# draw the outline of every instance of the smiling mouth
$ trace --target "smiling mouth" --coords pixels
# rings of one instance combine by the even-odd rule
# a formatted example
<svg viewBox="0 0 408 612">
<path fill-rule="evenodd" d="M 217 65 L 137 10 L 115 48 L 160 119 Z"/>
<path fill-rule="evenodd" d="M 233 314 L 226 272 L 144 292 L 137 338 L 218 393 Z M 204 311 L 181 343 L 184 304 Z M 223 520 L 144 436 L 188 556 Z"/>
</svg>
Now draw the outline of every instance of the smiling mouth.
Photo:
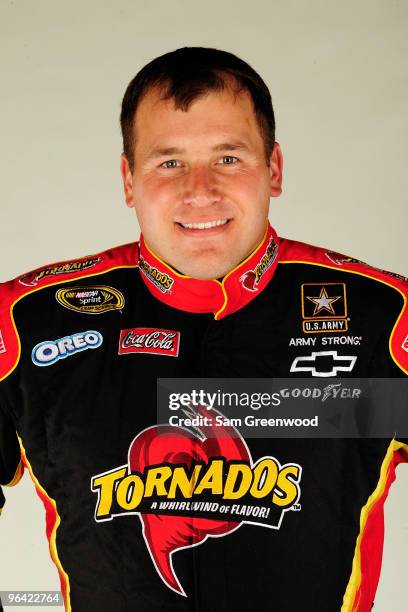
<svg viewBox="0 0 408 612">
<path fill-rule="evenodd" d="M 228 224 L 232 219 L 217 219 L 217 220 L 206 222 L 187 223 L 177 222 L 175 223 L 182 228 L 188 230 L 192 230 L 203 231 L 216 228 L 220 228 Z"/>
</svg>

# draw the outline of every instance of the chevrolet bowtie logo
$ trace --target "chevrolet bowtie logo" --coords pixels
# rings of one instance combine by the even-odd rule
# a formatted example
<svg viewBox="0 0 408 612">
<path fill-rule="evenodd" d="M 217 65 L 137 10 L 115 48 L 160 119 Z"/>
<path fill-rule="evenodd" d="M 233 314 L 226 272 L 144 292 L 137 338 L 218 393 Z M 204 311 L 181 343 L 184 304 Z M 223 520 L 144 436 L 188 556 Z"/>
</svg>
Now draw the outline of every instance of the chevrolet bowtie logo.
<svg viewBox="0 0 408 612">
<path fill-rule="evenodd" d="M 346 356 L 338 355 L 337 351 L 323 351 L 319 352 L 314 352 L 309 356 L 300 356 L 295 358 L 290 368 L 290 372 L 309 372 L 312 376 L 319 377 L 323 377 L 336 376 L 340 372 L 351 372 L 353 369 L 357 359 L 357 356 Z"/>
</svg>

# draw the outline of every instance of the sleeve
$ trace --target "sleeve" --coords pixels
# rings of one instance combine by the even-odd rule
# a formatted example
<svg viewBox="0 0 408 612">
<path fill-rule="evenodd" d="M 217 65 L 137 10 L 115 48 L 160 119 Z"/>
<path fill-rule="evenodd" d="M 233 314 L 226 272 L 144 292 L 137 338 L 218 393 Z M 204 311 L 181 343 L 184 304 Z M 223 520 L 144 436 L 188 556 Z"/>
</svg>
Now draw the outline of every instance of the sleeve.
<svg viewBox="0 0 408 612">
<path fill-rule="evenodd" d="M 11 316 L 11 308 L 14 298 L 18 296 L 15 290 L 13 280 L 5 283 L 0 283 L 0 515 L 5 503 L 5 487 L 17 484 L 23 475 L 24 466 L 21 460 L 20 446 L 16 430 L 15 421 L 9 409 L 6 392 L 7 379 L 9 374 L 17 365 L 19 357 L 19 345 L 16 331 Z"/>
<path fill-rule="evenodd" d="M 395 325 L 390 341 L 390 352 L 394 362 L 399 368 L 399 376 L 404 379 L 404 392 L 401 401 L 400 409 L 402 428 L 402 435 L 397 435 L 394 444 L 396 464 L 408 462 L 408 439 L 407 435 L 408 431 L 408 281 L 403 283 L 403 290 L 404 306 Z"/>
<path fill-rule="evenodd" d="M 405 462 L 406 464 L 408 461 L 408 438 L 397 437 L 394 441 L 394 451 L 396 454 L 395 463 L 397 464 Z"/>
<path fill-rule="evenodd" d="M 17 434 L 11 418 L 0 405 L 0 495 L 0 514 L 5 504 L 4 489 L 5 486 L 13 486 L 19 482 L 23 474 L 24 468 L 21 460 L 20 449 Z"/>
<path fill-rule="evenodd" d="M 389 412 L 392 416 L 392 424 L 395 429 L 395 434 L 392 440 L 395 465 L 408 462 L 408 279 L 396 279 L 389 276 L 386 284 L 393 289 L 386 298 L 376 304 L 378 316 L 377 325 L 373 332 L 378 334 L 378 341 L 373 352 L 369 369 L 369 373 L 374 382 L 378 379 L 378 392 L 374 398 L 374 402 L 378 402 L 386 408 L 385 412 Z M 384 312 L 384 319 L 381 318 L 381 312 Z M 382 420 L 380 409 L 378 413 Z"/>
</svg>

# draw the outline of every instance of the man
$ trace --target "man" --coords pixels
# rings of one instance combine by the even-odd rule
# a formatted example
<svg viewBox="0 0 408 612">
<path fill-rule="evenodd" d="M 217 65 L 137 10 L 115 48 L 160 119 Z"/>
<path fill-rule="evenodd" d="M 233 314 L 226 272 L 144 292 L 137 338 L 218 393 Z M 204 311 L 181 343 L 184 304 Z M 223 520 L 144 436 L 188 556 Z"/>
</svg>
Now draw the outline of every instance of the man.
<svg viewBox="0 0 408 612">
<path fill-rule="evenodd" d="M 222 420 L 217 436 L 204 406 L 190 403 L 183 412 L 192 419 L 182 425 L 164 424 L 156 417 L 156 379 L 304 377 L 315 383 L 330 377 L 331 387 L 341 386 L 336 379 L 356 377 L 405 377 L 408 372 L 408 280 L 331 251 L 280 238 L 268 222 L 269 199 L 282 193 L 282 153 L 275 139 L 273 105 L 266 85 L 250 66 L 231 54 L 214 49 L 183 48 L 154 59 L 131 80 L 123 100 L 121 118 L 124 148 L 120 163 L 126 203 L 136 211 L 142 232 L 140 241 L 77 260 L 48 265 L 2 285 L 0 318 L 3 346 L 0 356 L 0 484 L 15 484 L 27 468 L 45 505 L 51 553 L 59 572 L 66 610 L 85 611 L 233 610 L 306 611 L 371 610 L 381 566 L 383 505 L 399 462 L 408 460 L 408 442 L 395 437 L 362 439 L 260 437 L 245 439 L 241 431 Z"/>
</svg>

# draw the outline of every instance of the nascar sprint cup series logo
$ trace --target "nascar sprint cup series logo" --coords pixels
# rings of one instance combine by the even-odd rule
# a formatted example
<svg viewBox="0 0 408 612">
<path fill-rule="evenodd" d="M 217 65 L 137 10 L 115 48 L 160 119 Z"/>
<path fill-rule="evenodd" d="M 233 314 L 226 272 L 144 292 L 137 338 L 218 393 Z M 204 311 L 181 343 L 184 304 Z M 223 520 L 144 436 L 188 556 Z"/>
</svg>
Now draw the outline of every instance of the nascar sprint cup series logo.
<svg viewBox="0 0 408 612">
<path fill-rule="evenodd" d="M 125 301 L 121 292 L 114 288 L 109 286 L 87 286 L 82 287 L 71 287 L 59 289 L 55 295 L 57 301 L 66 308 L 74 311 L 89 314 L 98 314 L 112 310 L 120 310 L 124 307 Z"/>
<path fill-rule="evenodd" d="M 163 293 L 170 292 L 174 282 L 174 279 L 167 274 L 166 272 L 162 272 L 153 266 L 151 266 L 141 255 L 139 258 L 139 267 L 141 271 L 152 284 Z"/>
<path fill-rule="evenodd" d="M 278 248 L 277 244 L 272 236 L 270 240 L 265 253 L 255 268 L 244 273 L 239 279 L 245 288 L 250 291 L 257 291 L 259 282 L 264 274 L 272 265 L 276 259 Z"/>
<path fill-rule="evenodd" d="M 235 427 L 227 423 L 218 426 L 215 433 L 213 425 L 207 425 L 204 419 L 208 413 L 206 405 L 187 406 L 184 412 L 193 418 L 202 417 L 200 425 L 191 429 L 165 424 L 149 427 L 140 432 L 130 443 L 127 463 L 91 477 L 91 490 L 97 495 L 95 517 L 97 523 L 115 520 L 116 516 L 137 515 L 142 523 L 143 536 L 156 570 L 166 586 L 180 595 L 187 596 L 173 568 L 172 556 L 179 550 L 202 544 L 210 537 L 221 537 L 236 530 L 245 523 L 261 527 L 280 529 L 286 511 L 301 510 L 298 502 L 300 495 L 301 466 L 294 462 L 282 464 L 274 456 L 263 456 L 254 461 L 244 438 Z M 213 414 L 223 416 L 219 411 L 212 409 Z"/>
</svg>

